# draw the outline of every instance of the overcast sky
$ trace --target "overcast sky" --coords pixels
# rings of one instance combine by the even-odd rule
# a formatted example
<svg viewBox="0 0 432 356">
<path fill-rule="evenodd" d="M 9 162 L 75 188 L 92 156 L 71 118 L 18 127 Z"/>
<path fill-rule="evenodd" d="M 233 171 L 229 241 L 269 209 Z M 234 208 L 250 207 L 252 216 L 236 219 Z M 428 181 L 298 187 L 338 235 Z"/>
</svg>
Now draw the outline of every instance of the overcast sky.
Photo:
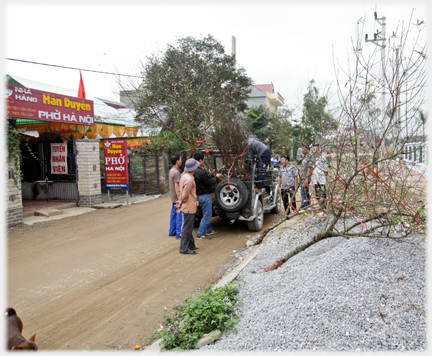
<svg viewBox="0 0 432 356">
<path fill-rule="evenodd" d="M 183 2 L 135 2 L 122 1 L 121 5 L 91 0 L 87 2 L 67 2 L 65 6 L 52 2 L 37 2 L 7 1 L 5 7 L 4 57 L 63 66 L 133 75 L 138 75 L 140 71 L 140 62 L 159 49 L 164 50 L 167 44 L 173 44 L 177 37 L 212 35 L 224 44 L 227 53 L 231 53 L 231 37 L 236 36 L 237 66 L 243 66 L 256 84 L 274 83 L 275 88 L 285 99 L 285 104 L 291 107 L 301 104 L 301 100 L 310 79 L 314 78 L 321 91 L 334 77 L 333 51 L 340 62 L 345 64 L 351 45 L 351 38 L 355 37 L 357 21 L 361 18 L 365 19 L 366 32 L 372 37 L 374 32 L 381 28 L 374 18 L 374 12 L 387 18 L 387 34 L 396 29 L 399 20 L 408 22 L 413 9 L 413 19 L 427 20 L 428 8 L 425 1 L 396 1 L 298 2 L 254 1 Z M 3 69 L 7 73 L 50 84 L 78 90 L 79 71 L 5 60 Z M 82 71 L 86 91 L 89 95 L 119 101 L 116 76 Z"/>
</svg>

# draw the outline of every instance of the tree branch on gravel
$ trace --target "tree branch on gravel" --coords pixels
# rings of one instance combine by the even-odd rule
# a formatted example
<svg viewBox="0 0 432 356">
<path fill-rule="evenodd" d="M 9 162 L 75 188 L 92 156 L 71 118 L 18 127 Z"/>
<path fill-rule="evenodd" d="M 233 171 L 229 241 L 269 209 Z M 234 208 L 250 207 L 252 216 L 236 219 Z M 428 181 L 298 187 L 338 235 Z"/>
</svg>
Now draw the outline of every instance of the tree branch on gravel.
<svg viewBox="0 0 432 356">
<path fill-rule="evenodd" d="M 424 112 L 427 73 L 426 64 L 425 46 L 420 44 L 421 34 L 424 29 L 424 22 L 414 23 L 411 17 L 406 28 L 403 23 L 386 41 L 383 57 L 380 47 L 363 42 L 363 22 L 359 20 L 356 40 L 352 39 L 353 60 L 349 59 L 347 71 L 335 65 L 337 90 L 339 101 L 336 114 L 337 126 L 335 130 L 321 133 L 323 138 L 318 144 L 322 147 L 329 147 L 333 153 L 328 167 L 325 206 L 315 206 L 315 211 L 323 211 L 326 216 L 321 232 L 280 259 L 282 263 L 314 244 L 328 237 L 341 236 L 348 238 L 363 236 L 378 238 L 402 239 L 413 233 L 424 233 L 426 219 L 425 202 L 426 179 L 405 158 L 409 155 L 423 155 L 426 150 L 426 138 L 424 134 Z M 384 91 L 385 95 L 381 109 L 376 106 L 377 99 Z M 358 222 L 346 224 L 345 216 L 355 218 Z M 406 148 L 416 141 L 414 152 Z M 267 270 L 279 268 L 276 263 Z M 357 232 L 353 230 L 361 226 L 362 230 Z M 312 199 L 314 189 L 311 183 Z"/>
</svg>

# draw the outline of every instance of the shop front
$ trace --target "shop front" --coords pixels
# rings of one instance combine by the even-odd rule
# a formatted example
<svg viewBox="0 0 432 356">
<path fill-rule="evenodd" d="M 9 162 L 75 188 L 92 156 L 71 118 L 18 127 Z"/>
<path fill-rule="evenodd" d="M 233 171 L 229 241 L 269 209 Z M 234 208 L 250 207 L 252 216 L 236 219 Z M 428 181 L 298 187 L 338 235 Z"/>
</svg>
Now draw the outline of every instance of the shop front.
<svg viewBox="0 0 432 356">
<path fill-rule="evenodd" d="M 22 181 L 8 180 L 8 221 L 18 221 L 24 210 L 29 206 L 40 206 L 43 202 L 47 207 L 60 203 L 75 203 L 79 206 L 91 206 L 102 201 L 102 195 L 105 191 L 103 159 L 103 142 L 109 139 L 124 139 L 128 149 L 131 179 L 130 194 L 149 194 L 166 189 L 168 160 L 164 155 L 138 155 L 138 150 L 149 143 L 149 131 L 142 127 L 138 127 L 133 110 L 125 107 L 124 104 L 87 96 L 88 100 L 75 97 L 76 91 L 46 84 L 15 76 L 6 75 L 5 80 L 6 115 L 10 124 L 21 133 L 19 146 L 21 154 L 19 166 L 22 174 Z M 9 179 L 18 168 L 10 163 L 8 167 Z M 17 171 L 14 176 L 19 176 Z"/>
<path fill-rule="evenodd" d="M 12 164 L 10 175 L 14 177 L 14 183 L 21 191 L 20 198 L 13 201 L 21 200 L 22 213 L 26 213 L 24 207 L 35 206 L 34 201 L 49 201 L 75 202 L 80 206 L 86 206 L 88 195 L 94 195 L 90 201 L 96 202 L 101 201 L 99 165 L 99 140 L 89 139 L 83 140 L 85 131 L 94 125 L 94 110 L 93 101 L 27 87 L 7 76 L 5 92 L 6 106 L 6 116 L 8 120 L 8 126 L 20 133 L 20 149 L 19 166 Z M 83 181 L 87 184 L 90 176 L 97 183 L 92 191 L 82 185 Z M 93 165 L 98 175 L 93 177 L 88 168 Z M 94 158 L 87 153 L 87 147 L 92 147 L 94 151 Z M 18 207 L 14 205 L 14 216 Z M 81 147 L 81 155 L 79 155 L 78 147 Z"/>
</svg>

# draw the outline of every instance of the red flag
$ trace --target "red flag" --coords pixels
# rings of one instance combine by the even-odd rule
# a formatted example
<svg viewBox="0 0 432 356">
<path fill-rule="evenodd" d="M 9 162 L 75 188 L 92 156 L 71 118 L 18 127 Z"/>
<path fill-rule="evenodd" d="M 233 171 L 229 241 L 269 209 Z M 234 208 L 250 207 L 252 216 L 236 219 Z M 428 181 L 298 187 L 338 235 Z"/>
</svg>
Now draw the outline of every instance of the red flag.
<svg viewBox="0 0 432 356">
<path fill-rule="evenodd" d="M 84 86 L 82 77 L 81 72 L 80 70 L 80 80 L 78 94 L 78 98 L 86 99 Z"/>
</svg>

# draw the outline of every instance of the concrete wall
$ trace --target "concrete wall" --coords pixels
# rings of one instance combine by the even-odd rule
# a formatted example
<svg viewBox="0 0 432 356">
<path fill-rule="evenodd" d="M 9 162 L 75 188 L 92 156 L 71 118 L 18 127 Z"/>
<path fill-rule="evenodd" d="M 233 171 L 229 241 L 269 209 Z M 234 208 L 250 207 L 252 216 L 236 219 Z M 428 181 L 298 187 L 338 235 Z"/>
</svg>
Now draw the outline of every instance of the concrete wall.
<svg viewBox="0 0 432 356">
<path fill-rule="evenodd" d="M 81 207 L 90 207 L 93 205 L 102 203 L 100 168 L 99 145 L 100 140 L 96 139 L 95 140 L 85 139 L 83 140 L 75 140 L 76 148 L 76 162 L 77 172 L 78 194 L 78 205 Z"/>
<path fill-rule="evenodd" d="M 14 162 L 7 162 L 6 176 L 7 188 L 6 193 L 7 219 L 7 226 L 12 226 L 23 222 L 23 211 L 21 189 L 21 183 L 19 180 L 19 170 L 18 173 L 15 169 Z M 17 183 L 14 182 L 13 176 L 17 177 Z"/>
<path fill-rule="evenodd" d="M 248 108 L 255 107 L 257 107 L 261 105 L 266 106 L 266 104 L 267 92 L 264 92 L 252 86 L 251 87 L 251 92 L 249 93 L 249 97 L 246 102 Z"/>
<path fill-rule="evenodd" d="M 263 96 L 259 97 L 255 97 L 251 98 L 251 97 L 247 99 L 246 103 L 249 109 L 253 107 L 258 107 L 261 105 L 265 107 L 266 107 L 267 103 L 265 102 L 267 101 L 266 96 Z"/>
<path fill-rule="evenodd" d="M 266 97 L 266 105 L 269 110 L 274 113 L 277 114 L 278 110 L 278 107 L 272 104 L 269 99 L 270 98 Z"/>
</svg>

